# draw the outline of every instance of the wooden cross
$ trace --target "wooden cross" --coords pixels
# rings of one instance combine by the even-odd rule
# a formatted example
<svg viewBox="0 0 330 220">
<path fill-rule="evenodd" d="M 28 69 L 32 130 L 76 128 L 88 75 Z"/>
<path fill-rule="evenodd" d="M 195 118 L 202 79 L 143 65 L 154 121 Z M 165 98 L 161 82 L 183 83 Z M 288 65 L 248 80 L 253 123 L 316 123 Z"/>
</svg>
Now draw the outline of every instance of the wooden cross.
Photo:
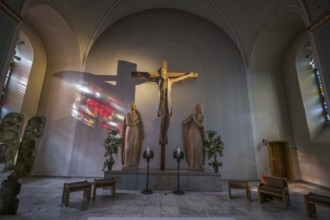
<svg viewBox="0 0 330 220">
<path fill-rule="evenodd" d="M 159 83 L 159 90 L 160 94 L 159 97 L 159 105 L 158 116 L 162 117 L 160 132 L 159 144 L 161 145 L 161 154 L 160 169 L 165 171 L 165 147 L 168 143 L 167 138 L 167 133 L 169 126 L 171 113 L 171 88 L 173 83 L 183 80 L 187 78 L 198 78 L 198 73 L 191 72 L 191 73 L 167 72 L 167 61 L 163 61 L 162 66 L 157 72 L 146 72 L 136 71 L 132 72 L 132 78 L 145 78 Z"/>
<path fill-rule="evenodd" d="M 158 72 L 149 72 L 133 71 L 131 75 L 132 75 L 133 78 L 148 78 L 155 81 L 159 80 L 160 76 Z M 188 74 L 189 73 L 171 72 L 166 72 L 170 79 L 175 78 Z M 167 70 L 167 62 L 165 59 L 162 63 L 162 68 L 166 70 Z M 194 73 L 194 75 L 189 78 L 198 78 L 198 73 Z"/>
</svg>

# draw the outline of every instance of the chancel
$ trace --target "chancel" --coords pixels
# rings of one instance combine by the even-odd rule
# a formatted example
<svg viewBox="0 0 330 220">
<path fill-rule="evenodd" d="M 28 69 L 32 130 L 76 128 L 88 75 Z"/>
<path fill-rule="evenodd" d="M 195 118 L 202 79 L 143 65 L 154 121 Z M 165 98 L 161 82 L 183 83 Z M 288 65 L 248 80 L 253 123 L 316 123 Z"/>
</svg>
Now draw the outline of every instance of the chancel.
<svg viewBox="0 0 330 220">
<path fill-rule="evenodd" d="M 329 45 L 330 27 L 330 2 L 326 0 L 262 0 L 238 1 L 215 0 L 204 1 L 196 0 L 167 1 L 131 0 L 110 1 L 70 0 L 0 0 L 0 117 L 0 214 L 23 219 L 89 219 L 121 217 L 180 218 L 246 219 L 291 218 L 304 219 L 308 214 L 326 220 L 330 214 L 329 203 L 330 187 L 330 117 L 329 113 L 330 95 L 330 49 Z M 29 124 L 27 120 L 36 116 L 44 118 L 43 135 L 36 132 L 36 120 Z M 173 156 L 179 149 L 184 155 L 179 164 Z M 32 134 L 38 141 L 33 145 Z M 148 153 L 153 152 L 153 157 L 147 158 Z M 25 129 L 30 136 L 24 138 Z"/>
</svg>

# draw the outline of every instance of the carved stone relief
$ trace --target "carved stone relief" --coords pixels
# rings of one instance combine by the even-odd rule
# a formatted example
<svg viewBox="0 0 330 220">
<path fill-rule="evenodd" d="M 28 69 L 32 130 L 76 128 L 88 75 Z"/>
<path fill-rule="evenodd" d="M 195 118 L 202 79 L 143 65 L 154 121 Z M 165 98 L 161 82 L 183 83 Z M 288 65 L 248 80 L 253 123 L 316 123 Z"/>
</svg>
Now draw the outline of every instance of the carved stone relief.
<svg viewBox="0 0 330 220">
<path fill-rule="evenodd" d="M 24 117 L 22 114 L 18 113 L 9 113 L 1 120 L 0 125 L 0 164 L 4 164 L 4 170 L 9 170 L 13 168 L 15 162 L 15 158 L 19 145 L 20 138 L 23 125 L 24 121 Z"/>
<path fill-rule="evenodd" d="M 42 137 L 45 130 L 46 120 L 45 116 L 33 116 L 28 122 L 21 142 L 18 151 L 17 160 L 12 173 L 8 176 L 6 180 L 1 183 L 0 196 L 0 215 L 9 214 L 16 214 L 18 208 L 19 200 L 17 196 L 20 192 L 21 185 L 18 180 L 22 177 L 29 175 L 33 169 L 34 163 L 41 137 Z M 19 142 L 20 135 L 16 136 L 20 131 L 15 133 L 11 129 L 9 133 L 5 128 L 5 135 L 0 131 L 0 136 L 1 140 L 12 141 L 18 140 Z M 14 123 L 5 123 L 6 126 L 1 127 L 12 128 L 14 125 Z M 16 116 L 15 120 L 19 121 L 24 118 L 18 119 Z M 15 155 L 16 151 L 11 152 L 11 154 Z M 5 147 L 3 151 L 8 152 Z M 16 128 L 21 128 L 21 126 L 16 126 Z M 8 145 L 4 145 L 4 147 L 10 146 Z M 11 150 L 15 147 L 11 146 Z M 6 125 L 10 124 L 10 126 Z"/>
</svg>

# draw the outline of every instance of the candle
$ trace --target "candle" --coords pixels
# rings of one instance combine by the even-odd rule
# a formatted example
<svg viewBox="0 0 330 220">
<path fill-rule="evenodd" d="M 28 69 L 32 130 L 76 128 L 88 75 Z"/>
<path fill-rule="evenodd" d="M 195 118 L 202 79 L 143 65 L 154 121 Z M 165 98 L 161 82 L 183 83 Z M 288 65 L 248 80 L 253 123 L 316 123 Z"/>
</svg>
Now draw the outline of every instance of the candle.
<svg viewBox="0 0 330 220">
<path fill-rule="evenodd" d="M 147 147 L 147 155 L 151 154 L 150 153 L 150 149 L 151 148 Z"/>
<path fill-rule="evenodd" d="M 179 147 L 177 152 L 178 152 L 179 155 L 180 153 L 180 149 Z"/>
</svg>

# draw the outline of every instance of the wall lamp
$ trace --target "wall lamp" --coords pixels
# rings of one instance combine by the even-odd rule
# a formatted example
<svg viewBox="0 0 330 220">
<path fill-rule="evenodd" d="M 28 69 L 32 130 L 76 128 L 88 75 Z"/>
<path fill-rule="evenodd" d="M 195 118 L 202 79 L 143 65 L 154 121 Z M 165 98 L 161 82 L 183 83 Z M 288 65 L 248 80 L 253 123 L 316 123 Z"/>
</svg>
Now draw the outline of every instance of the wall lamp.
<svg viewBox="0 0 330 220">
<path fill-rule="evenodd" d="M 269 145 L 268 144 L 268 140 L 266 139 L 262 139 L 262 144 L 265 146 Z"/>
</svg>

